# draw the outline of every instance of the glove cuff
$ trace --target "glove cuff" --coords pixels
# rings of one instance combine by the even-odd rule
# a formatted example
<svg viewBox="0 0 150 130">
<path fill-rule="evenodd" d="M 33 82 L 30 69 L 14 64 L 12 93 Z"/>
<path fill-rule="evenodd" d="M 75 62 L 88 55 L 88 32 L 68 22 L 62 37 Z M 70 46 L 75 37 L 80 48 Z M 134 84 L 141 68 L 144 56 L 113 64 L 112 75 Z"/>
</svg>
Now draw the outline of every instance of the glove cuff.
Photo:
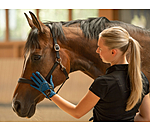
<svg viewBox="0 0 150 130">
<path fill-rule="evenodd" d="M 52 97 L 52 96 L 56 94 L 53 90 L 49 89 L 45 91 L 44 92 L 46 96 L 47 99 L 48 97 L 48 99 Z"/>
<path fill-rule="evenodd" d="M 56 93 L 53 91 L 52 90 L 49 96 L 50 98 L 54 96 Z"/>
</svg>

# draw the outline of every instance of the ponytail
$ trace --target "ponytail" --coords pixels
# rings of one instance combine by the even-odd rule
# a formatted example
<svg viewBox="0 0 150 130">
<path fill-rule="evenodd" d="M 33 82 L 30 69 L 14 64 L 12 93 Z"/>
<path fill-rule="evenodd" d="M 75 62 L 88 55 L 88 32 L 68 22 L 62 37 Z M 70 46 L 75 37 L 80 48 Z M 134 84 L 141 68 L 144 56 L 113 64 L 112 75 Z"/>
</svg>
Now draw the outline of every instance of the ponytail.
<svg viewBox="0 0 150 130">
<path fill-rule="evenodd" d="M 131 88 L 131 92 L 127 102 L 126 111 L 130 110 L 141 100 L 142 96 L 143 89 L 142 82 L 141 71 L 141 67 L 140 50 L 140 44 L 135 40 L 131 37 L 129 37 L 129 43 L 131 47 L 130 55 L 129 60 L 130 58 L 128 72 L 129 74 L 131 85 L 130 84 Z"/>
</svg>

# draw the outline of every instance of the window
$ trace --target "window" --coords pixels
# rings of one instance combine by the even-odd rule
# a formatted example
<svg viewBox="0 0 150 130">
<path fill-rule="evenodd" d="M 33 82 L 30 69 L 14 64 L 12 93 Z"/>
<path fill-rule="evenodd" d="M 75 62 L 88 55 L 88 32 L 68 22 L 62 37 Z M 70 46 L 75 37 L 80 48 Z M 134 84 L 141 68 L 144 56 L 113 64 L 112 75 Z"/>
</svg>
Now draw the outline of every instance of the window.
<svg viewBox="0 0 150 130">
<path fill-rule="evenodd" d="M 55 22 L 64 21 L 68 21 L 68 9 L 40 9 L 39 13 L 39 17 L 42 22 L 51 21 L 57 21 Z"/>
<path fill-rule="evenodd" d="M 9 12 L 9 40 L 26 40 L 27 36 L 29 32 L 30 28 L 26 19 L 24 13 L 25 12 L 29 15 L 28 11 L 33 11 L 31 12 L 35 13 L 35 10 L 23 9 L 10 9 Z"/>
<path fill-rule="evenodd" d="M 4 9 L 0 9 L 0 41 L 4 41 L 6 32 L 6 23 L 5 14 L 5 10 Z"/>
<path fill-rule="evenodd" d="M 148 28 L 146 29 L 150 28 L 149 20 L 150 18 L 150 10 L 148 9 L 123 9 L 119 11 L 120 15 L 119 13 L 119 20 L 122 21 L 132 24 L 133 24 L 140 27 L 144 28 Z"/>
<path fill-rule="evenodd" d="M 72 18 L 73 20 L 80 19 L 84 19 L 92 17 L 98 17 L 98 9 L 73 9 L 72 12 L 73 10 L 72 14 Z"/>
</svg>

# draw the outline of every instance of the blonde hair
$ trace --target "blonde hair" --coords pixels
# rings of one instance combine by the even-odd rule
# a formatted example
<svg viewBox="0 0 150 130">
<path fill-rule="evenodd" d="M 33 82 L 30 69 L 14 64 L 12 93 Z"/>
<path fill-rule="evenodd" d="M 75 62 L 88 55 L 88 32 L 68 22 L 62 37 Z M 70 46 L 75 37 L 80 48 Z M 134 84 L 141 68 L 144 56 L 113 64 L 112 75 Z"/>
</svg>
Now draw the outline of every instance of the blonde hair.
<svg viewBox="0 0 150 130">
<path fill-rule="evenodd" d="M 104 44 L 111 49 L 117 48 L 120 49 L 126 56 L 127 49 L 128 51 L 130 47 L 129 65 L 128 70 L 128 72 L 129 76 L 131 85 L 130 86 L 131 92 L 126 104 L 126 111 L 130 110 L 141 100 L 143 92 L 142 80 L 141 73 L 141 67 L 140 50 L 140 45 L 136 40 L 131 37 L 130 36 L 129 34 L 124 28 L 120 27 L 112 27 L 107 29 L 106 29 L 100 33 L 99 37 L 101 37 L 105 39 L 105 40 Z"/>
</svg>

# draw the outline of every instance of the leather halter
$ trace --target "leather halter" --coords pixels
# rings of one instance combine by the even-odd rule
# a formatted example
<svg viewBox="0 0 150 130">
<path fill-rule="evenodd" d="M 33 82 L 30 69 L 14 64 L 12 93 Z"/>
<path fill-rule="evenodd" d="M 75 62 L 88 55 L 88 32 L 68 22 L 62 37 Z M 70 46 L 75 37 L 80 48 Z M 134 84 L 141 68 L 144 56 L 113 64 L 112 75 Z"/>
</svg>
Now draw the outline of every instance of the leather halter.
<svg viewBox="0 0 150 130">
<path fill-rule="evenodd" d="M 62 65 L 61 60 L 59 53 L 60 47 L 57 43 L 57 41 L 55 35 L 56 34 L 52 31 L 52 27 L 50 24 L 45 26 L 48 26 L 52 34 L 54 45 L 54 49 L 56 53 L 56 60 L 53 66 L 45 78 L 49 84 L 50 77 L 55 69 L 56 69 L 56 68 L 59 64 L 61 68 L 61 70 L 64 74 L 66 77 L 66 79 L 59 88 L 56 93 L 58 93 L 61 88 L 64 84 L 67 79 L 69 78 L 68 75 L 68 74 L 65 67 Z M 18 83 L 25 83 L 29 84 L 36 85 L 33 81 L 25 78 L 19 78 Z M 54 90 L 51 86 L 50 84 L 50 88 L 53 90 Z"/>
</svg>

